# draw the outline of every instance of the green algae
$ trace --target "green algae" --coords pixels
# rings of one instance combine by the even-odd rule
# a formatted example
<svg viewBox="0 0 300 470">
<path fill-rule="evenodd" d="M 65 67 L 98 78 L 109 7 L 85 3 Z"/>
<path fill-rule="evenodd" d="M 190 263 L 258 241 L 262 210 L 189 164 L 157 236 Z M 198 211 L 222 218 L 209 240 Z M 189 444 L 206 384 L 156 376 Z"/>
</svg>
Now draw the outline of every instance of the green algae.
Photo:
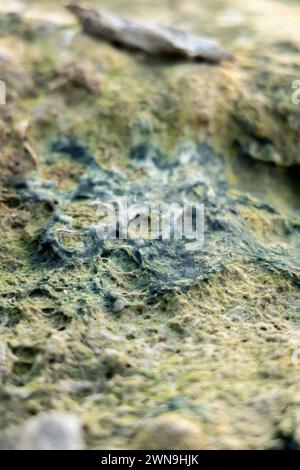
<svg viewBox="0 0 300 470">
<path fill-rule="evenodd" d="M 0 425 L 2 431 L 43 410 L 54 409 L 80 415 L 88 448 L 131 448 L 148 419 L 174 412 L 195 422 L 206 434 L 209 448 L 282 448 L 299 445 L 298 428 L 294 423 L 299 412 L 299 366 L 291 360 L 298 347 L 300 258 L 297 171 L 278 168 L 248 157 L 270 160 L 288 165 L 299 160 L 296 123 L 299 109 L 290 103 L 289 83 L 298 73 L 294 50 L 283 45 L 273 47 L 268 54 L 271 63 L 264 64 L 264 52 L 241 50 L 235 45 L 237 26 L 217 31 L 237 51 L 236 64 L 224 67 L 195 64 L 152 62 L 83 36 L 72 23 L 64 27 L 40 24 L 32 18 L 20 26 L 5 30 L 5 37 L 17 42 L 22 40 L 26 52 L 19 69 L 26 79 L 16 86 L 17 95 L 12 94 L 1 124 L 1 165 L 0 332 L 8 350 L 6 365 L 0 365 Z M 205 246 L 200 253 L 187 253 L 184 242 L 146 241 L 141 245 L 133 241 L 98 241 L 93 232 L 96 215 L 93 203 L 100 198 L 113 198 L 121 195 L 133 200 L 178 202 L 184 200 L 206 204 Z M 101 79 L 101 90 L 92 95 L 84 88 L 71 86 L 57 87 L 57 73 L 64 64 L 81 60 L 82 50 L 93 74 Z M 38 157 L 38 168 L 33 164 L 14 132 L 16 124 L 31 116 L 27 137 Z M 204 19 L 232 3 L 220 1 L 200 8 L 199 15 Z M 196 31 L 194 2 L 181 7 Z M 130 7 L 138 15 L 139 9 L 153 16 L 154 3 L 148 7 L 132 3 Z M 9 84 L 17 83 L 12 67 L 4 69 Z M 162 16 L 173 19 L 165 2 L 161 2 Z M 291 61 L 285 66 L 279 62 L 284 57 Z M 200 175 L 197 182 L 189 180 L 193 174 Z M 261 58 L 258 67 L 248 63 Z"/>
</svg>

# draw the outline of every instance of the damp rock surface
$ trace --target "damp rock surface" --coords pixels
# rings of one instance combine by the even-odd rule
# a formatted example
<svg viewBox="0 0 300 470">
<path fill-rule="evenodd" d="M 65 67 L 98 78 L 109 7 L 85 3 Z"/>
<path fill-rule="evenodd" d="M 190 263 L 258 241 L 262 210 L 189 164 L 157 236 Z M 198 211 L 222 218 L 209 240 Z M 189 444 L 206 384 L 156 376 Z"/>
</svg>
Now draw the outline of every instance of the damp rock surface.
<svg viewBox="0 0 300 470">
<path fill-rule="evenodd" d="M 124 49 L 84 33 L 72 15 L 57 0 L 50 3 L 30 1 L 0 8 L 0 79 L 6 81 L 7 103 L 0 108 L 0 341 L 4 346 L 0 366 L 0 439 L 24 427 L 27 447 L 59 445 L 47 430 L 59 428 L 66 446 L 82 448 L 79 421 L 86 449 L 128 449 L 153 446 L 152 436 L 164 435 L 163 447 L 170 448 L 182 440 L 187 448 L 244 449 L 299 449 L 300 222 L 299 201 L 299 111 L 297 82 L 299 78 L 300 2 L 273 0 L 166 1 L 102 0 L 101 6 L 117 15 L 174 26 L 192 35 L 215 38 L 236 57 L 232 63 L 211 64 L 163 58 Z M 104 205 L 126 199 L 130 205 L 129 229 L 138 221 L 150 221 L 143 208 L 148 203 L 204 205 L 204 239 L 196 247 L 188 237 L 176 240 L 151 239 L 148 232 L 138 239 L 123 237 L 122 225 L 117 227 L 116 236 L 100 237 Z M 89 6 L 96 9 L 98 1 L 89 1 Z"/>
</svg>

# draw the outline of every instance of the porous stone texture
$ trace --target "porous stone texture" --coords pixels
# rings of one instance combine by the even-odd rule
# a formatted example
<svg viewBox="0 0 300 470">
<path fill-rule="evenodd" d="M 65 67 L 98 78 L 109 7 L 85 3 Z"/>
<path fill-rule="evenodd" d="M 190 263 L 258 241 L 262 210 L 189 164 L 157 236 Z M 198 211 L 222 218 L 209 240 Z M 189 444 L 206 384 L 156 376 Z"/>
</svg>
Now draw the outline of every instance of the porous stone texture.
<svg viewBox="0 0 300 470">
<path fill-rule="evenodd" d="M 30 429 L 30 445 L 35 448 L 46 443 L 31 436 L 49 420 L 67 434 L 71 418 L 50 418 L 49 412 L 75 416 L 81 424 L 85 448 L 113 449 L 153 448 L 153 434 L 164 436 L 157 446 L 220 449 L 299 449 L 300 317 L 299 106 L 295 84 L 300 78 L 300 5 L 299 1 L 257 0 L 246 2 L 234 0 L 181 1 L 171 0 L 131 1 L 102 0 L 101 7 L 126 16 L 180 27 L 191 34 L 215 37 L 236 59 L 216 65 L 204 63 L 155 58 L 124 50 L 84 34 L 77 23 L 59 1 L 45 2 L 29 1 L 0 6 L 0 78 L 6 82 L 7 103 L 0 108 L 0 338 L 6 349 L 0 364 L 0 442 L 17 429 Z M 196 203 L 205 205 L 204 247 L 190 251 L 189 240 L 98 240 L 99 203 L 125 197 L 131 202 Z M 80 448 L 79 427 L 73 420 L 76 437 L 70 445 Z M 100 2 L 87 2 L 96 8 Z"/>
</svg>

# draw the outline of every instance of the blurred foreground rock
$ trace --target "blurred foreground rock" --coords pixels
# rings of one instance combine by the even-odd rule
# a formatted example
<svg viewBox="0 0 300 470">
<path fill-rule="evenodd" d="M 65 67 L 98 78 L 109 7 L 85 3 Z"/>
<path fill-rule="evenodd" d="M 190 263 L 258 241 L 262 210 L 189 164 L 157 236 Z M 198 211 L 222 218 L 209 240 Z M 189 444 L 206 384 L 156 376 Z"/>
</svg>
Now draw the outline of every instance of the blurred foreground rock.
<svg viewBox="0 0 300 470">
<path fill-rule="evenodd" d="M 207 449 L 208 444 L 205 436 L 198 426 L 189 420 L 175 413 L 169 413 L 150 419 L 144 423 L 134 439 L 133 448 L 140 449 L 165 450 L 186 450 Z"/>
<path fill-rule="evenodd" d="M 19 450 L 78 450 L 83 449 L 84 445 L 81 432 L 81 427 L 78 420 L 75 416 L 53 412 L 41 413 L 25 422 L 20 428 L 2 441 L 0 439 L 0 448 L 9 448 Z"/>
</svg>

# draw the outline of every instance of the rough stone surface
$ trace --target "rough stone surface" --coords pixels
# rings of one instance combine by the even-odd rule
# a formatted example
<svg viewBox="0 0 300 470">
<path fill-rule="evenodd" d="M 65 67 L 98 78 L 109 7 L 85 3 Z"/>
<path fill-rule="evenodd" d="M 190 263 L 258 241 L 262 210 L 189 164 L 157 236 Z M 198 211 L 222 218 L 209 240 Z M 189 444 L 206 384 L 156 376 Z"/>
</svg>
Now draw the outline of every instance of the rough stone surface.
<svg viewBox="0 0 300 470">
<path fill-rule="evenodd" d="M 0 111 L 0 339 L 6 350 L 0 365 L 0 435 L 6 435 L 41 413 L 52 411 L 76 416 L 82 425 L 86 448 L 131 449 L 154 422 L 162 423 L 172 414 L 171 430 L 185 420 L 201 434 L 201 446 L 219 449 L 299 449 L 300 313 L 299 105 L 292 103 L 293 83 L 299 79 L 300 9 L 299 1 L 259 0 L 244 2 L 235 0 L 175 1 L 102 0 L 101 6 L 123 16 L 175 25 L 194 35 L 212 36 L 234 54 L 235 62 L 219 65 L 159 59 L 121 49 L 85 34 L 61 3 L 29 1 L 12 13 L 8 4 L 0 7 L 0 78 L 7 83 L 7 103 Z M 99 203 L 126 196 L 130 202 L 195 202 L 205 204 L 205 244 L 198 252 L 188 250 L 189 239 L 170 242 L 159 240 L 98 240 L 97 235 Z"/>
</svg>

